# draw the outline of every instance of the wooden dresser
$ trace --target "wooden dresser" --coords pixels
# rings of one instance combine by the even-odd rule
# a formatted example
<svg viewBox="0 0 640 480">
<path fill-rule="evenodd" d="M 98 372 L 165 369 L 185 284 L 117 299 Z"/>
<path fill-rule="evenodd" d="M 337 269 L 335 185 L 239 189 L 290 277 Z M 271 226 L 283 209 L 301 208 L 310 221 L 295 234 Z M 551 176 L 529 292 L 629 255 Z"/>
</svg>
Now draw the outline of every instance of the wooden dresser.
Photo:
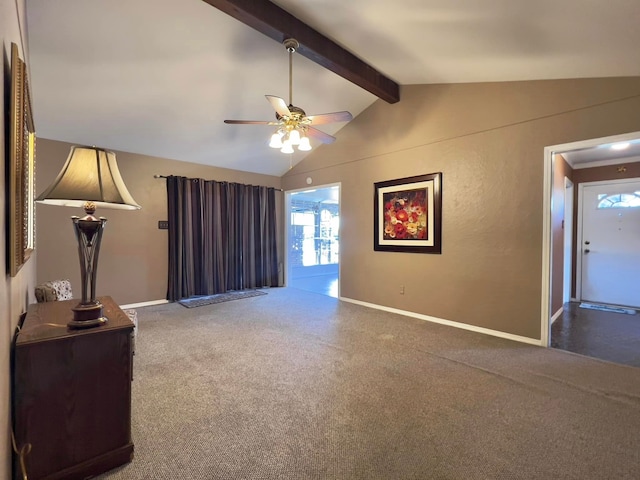
<svg viewBox="0 0 640 480">
<path fill-rule="evenodd" d="M 100 297 L 108 322 L 104 325 L 87 329 L 70 330 L 65 326 L 73 317 L 72 309 L 79 300 L 41 303 L 30 305 L 20 331 L 17 335 L 13 352 L 13 426 L 18 449 L 31 443 L 31 451 L 24 458 L 29 480 L 85 479 L 129 462 L 133 457 L 134 448 L 131 435 L 132 335 L 134 326 L 129 318 L 110 297 Z M 14 455 L 14 480 L 22 479 L 19 456 Z"/>
</svg>

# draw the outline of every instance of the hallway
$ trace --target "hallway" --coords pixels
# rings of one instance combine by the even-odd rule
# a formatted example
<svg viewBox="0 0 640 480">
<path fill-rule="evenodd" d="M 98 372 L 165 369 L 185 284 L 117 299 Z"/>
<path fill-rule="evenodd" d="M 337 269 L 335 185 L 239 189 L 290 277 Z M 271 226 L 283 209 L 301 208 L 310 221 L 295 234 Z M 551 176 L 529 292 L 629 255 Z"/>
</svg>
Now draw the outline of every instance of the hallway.
<svg viewBox="0 0 640 480">
<path fill-rule="evenodd" d="M 616 363 L 640 367 L 640 314 L 633 315 L 580 308 L 578 302 L 570 302 L 565 305 L 564 313 L 551 326 L 551 347 L 605 360 Z"/>
</svg>

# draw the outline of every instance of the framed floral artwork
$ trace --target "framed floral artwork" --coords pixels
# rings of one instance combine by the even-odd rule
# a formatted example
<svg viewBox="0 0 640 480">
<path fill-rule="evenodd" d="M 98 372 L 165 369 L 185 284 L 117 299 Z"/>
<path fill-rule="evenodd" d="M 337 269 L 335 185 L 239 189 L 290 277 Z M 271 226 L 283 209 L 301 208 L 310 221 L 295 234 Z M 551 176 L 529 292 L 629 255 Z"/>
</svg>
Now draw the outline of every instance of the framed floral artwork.
<svg viewBox="0 0 640 480">
<path fill-rule="evenodd" d="M 441 254 L 442 172 L 374 183 L 374 251 L 384 251 Z"/>
</svg>

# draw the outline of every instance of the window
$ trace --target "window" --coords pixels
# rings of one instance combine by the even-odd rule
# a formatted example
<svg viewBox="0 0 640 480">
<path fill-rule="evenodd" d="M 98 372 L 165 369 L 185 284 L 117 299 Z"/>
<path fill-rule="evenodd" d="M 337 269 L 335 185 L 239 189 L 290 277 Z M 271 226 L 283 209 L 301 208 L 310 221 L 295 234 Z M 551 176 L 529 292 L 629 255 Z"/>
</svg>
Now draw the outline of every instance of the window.
<svg viewBox="0 0 640 480">
<path fill-rule="evenodd" d="M 291 242 L 290 249 L 290 261 L 292 266 L 308 266 L 332 264 L 338 264 L 339 242 L 338 236 L 339 228 L 339 204 L 327 204 L 297 198 L 294 192 L 290 200 L 291 210 L 290 235 Z"/>
<path fill-rule="evenodd" d="M 598 202 L 597 209 L 614 208 L 627 208 L 640 207 L 640 192 L 635 192 L 633 193 L 624 193 L 611 195 L 603 194 L 598 195 Z"/>
</svg>

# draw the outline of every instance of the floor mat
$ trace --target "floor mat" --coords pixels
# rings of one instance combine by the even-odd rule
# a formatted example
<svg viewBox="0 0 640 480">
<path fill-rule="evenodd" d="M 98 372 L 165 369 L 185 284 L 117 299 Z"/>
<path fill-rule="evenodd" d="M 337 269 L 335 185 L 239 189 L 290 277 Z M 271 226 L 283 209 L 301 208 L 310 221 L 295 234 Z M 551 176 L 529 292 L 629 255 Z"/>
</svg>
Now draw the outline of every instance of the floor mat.
<svg viewBox="0 0 640 480">
<path fill-rule="evenodd" d="M 636 310 L 629 308 L 617 307 L 608 305 L 588 303 L 583 302 L 579 305 L 581 308 L 597 310 L 619 313 L 634 315 L 636 314 Z"/>
<path fill-rule="evenodd" d="M 246 290 L 244 291 L 235 291 L 212 295 L 192 297 L 187 299 L 180 300 L 178 303 L 188 308 L 192 308 L 207 305 L 220 303 L 228 301 L 264 295 L 268 293 L 266 292 L 258 290 Z"/>
</svg>

